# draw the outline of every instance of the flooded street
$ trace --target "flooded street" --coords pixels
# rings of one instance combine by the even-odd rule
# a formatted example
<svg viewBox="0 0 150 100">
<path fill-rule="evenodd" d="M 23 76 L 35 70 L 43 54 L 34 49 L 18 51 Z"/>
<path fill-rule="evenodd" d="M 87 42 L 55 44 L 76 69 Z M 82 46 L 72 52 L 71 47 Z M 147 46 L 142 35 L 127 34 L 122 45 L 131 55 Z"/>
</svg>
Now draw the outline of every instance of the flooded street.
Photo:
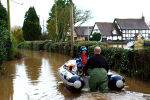
<svg viewBox="0 0 150 100">
<path fill-rule="evenodd" d="M 125 88 L 121 91 L 110 91 L 110 92 L 106 94 L 102 94 L 98 92 L 96 92 L 92 93 L 87 90 L 89 89 L 83 89 L 82 91 L 78 93 L 74 93 L 67 89 L 58 77 L 57 74 L 57 69 L 67 61 L 71 58 L 71 57 L 60 54 L 44 52 L 36 51 L 29 51 L 23 50 L 22 52 L 25 56 L 25 58 L 18 60 L 9 61 L 4 63 L 3 66 L 5 66 L 4 72 L 0 77 L 0 100 L 84 100 L 135 100 L 150 100 L 150 84 L 133 78 L 125 77 L 125 75 L 122 76 L 124 76 L 126 80 L 126 84 Z"/>
</svg>

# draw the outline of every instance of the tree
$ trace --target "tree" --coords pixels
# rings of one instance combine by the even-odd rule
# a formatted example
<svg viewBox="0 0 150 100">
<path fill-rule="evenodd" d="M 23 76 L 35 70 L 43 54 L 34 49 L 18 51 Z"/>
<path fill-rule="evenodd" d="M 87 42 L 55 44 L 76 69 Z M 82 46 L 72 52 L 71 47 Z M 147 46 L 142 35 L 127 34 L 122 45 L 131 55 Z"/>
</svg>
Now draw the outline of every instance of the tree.
<svg viewBox="0 0 150 100">
<path fill-rule="evenodd" d="M 60 41 L 64 41 L 66 36 L 66 33 L 69 32 L 70 22 L 70 1 L 66 0 L 57 0 L 55 4 L 53 5 L 51 10 L 49 14 L 49 17 L 47 21 L 48 25 L 47 23 L 47 28 L 49 35 L 49 36 L 51 40 Z M 75 5 L 73 3 L 74 11 L 74 24 L 79 23 L 79 25 L 83 24 L 86 21 L 91 18 L 90 15 L 90 11 L 86 11 L 84 12 L 81 10 L 76 9 Z M 56 28 L 56 24 L 57 24 L 58 30 Z M 55 22 L 57 21 L 57 23 Z M 57 32 L 55 31 L 57 30 Z M 56 19 L 57 17 L 57 20 Z"/>
<path fill-rule="evenodd" d="M 101 37 L 101 34 L 99 33 L 95 33 L 97 32 L 93 33 L 91 38 L 89 39 L 92 41 L 100 41 Z"/>
<path fill-rule="evenodd" d="M 1 3 L 1 0 L 0 3 L 0 67 L 3 61 L 8 59 L 8 55 L 11 53 L 9 52 L 11 47 L 11 44 L 9 36 L 8 27 L 8 18 L 6 9 L 5 9 Z"/>
<path fill-rule="evenodd" d="M 12 40 L 15 44 L 16 42 L 16 45 L 19 43 L 24 41 L 22 28 L 18 26 L 17 26 L 13 28 L 11 32 L 12 36 Z"/>
<path fill-rule="evenodd" d="M 56 4 L 54 4 L 52 8 L 50 13 L 49 14 L 49 18 L 47 22 L 48 24 L 47 23 L 47 28 L 49 35 L 50 39 L 56 41 L 62 40 L 63 39 L 64 41 L 64 37 L 67 35 L 63 33 L 67 33 L 67 29 L 69 28 L 69 21 L 70 23 L 69 16 L 69 2 L 66 2 L 66 0 L 57 0 Z M 57 24 L 57 28 L 56 30 L 56 26 Z"/>
<path fill-rule="evenodd" d="M 56 33 L 56 29 L 55 24 L 56 26 L 55 20 L 56 19 L 52 18 L 48 21 L 50 22 L 47 24 L 47 29 L 49 34 L 47 35 L 49 35 L 49 39 L 55 41 L 57 34 Z"/>
<path fill-rule="evenodd" d="M 77 22 L 79 27 L 81 25 L 84 23 L 88 20 L 92 18 L 90 15 L 91 15 L 91 11 L 87 10 L 85 11 L 75 8 L 75 19 L 74 19 L 76 24 Z"/>
<path fill-rule="evenodd" d="M 35 10 L 34 7 L 30 7 L 28 11 L 26 12 L 24 21 L 22 29 L 23 31 L 23 35 L 24 39 L 28 41 L 39 40 L 41 35 L 41 28 L 39 19 Z"/>
<path fill-rule="evenodd" d="M 8 18 L 6 9 L 4 8 L 0 0 L 0 27 L 3 28 L 8 28 Z M 0 34 L 2 30 L 0 28 Z"/>
<path fill-rule="evenodd" d="M 4 8 L 0 0 L 0 20 L 3 20 L 7 22 L 8 20 L 8 18 L 6 8 Z"/>
</svg>

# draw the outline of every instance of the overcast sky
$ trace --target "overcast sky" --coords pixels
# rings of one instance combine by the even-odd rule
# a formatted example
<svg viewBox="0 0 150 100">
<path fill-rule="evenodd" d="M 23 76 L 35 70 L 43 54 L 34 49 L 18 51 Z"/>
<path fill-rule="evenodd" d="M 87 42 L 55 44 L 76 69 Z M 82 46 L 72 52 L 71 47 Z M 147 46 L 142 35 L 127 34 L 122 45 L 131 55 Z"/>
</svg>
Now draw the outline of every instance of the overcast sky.
<svg viewBox="0 0 150 100">
<path fill-rule="evenodd" d="M 93 18 L 83 25 L 94 25 L 95 22 L 113 22 L 114 18 L 140 18 L 142 17 L 142 13 L 145 17 L 146 21 L 150 21 L 150 0 L 73 0 L 73 1 L 77 7 L 77 8 L 85 10 L 91 10 Z M 34 6 L 38 15 L 40 16 L 40 21 L 42 26 L 43 24 L 43 19 L 46 27 L 46 20 L 48 19 L 48 15 L 53 4 L 54 4 L 54 0 L 10 0 L 10 4 L 11 20 L 11 27 L 16 26 L 14 25 L 20 26 L 24 25 L 23 24 L 25 12 L 29 9 L 30 6 Z M 7 0 L 1 0 L 1 1 L 5 8 L 6 6 L 7 8 Z M 14 1 L 19 3 L 21 4 L 14 3 Z M 19 5 L 22 4 L 23 2 L 23 5 Z"/>
</svg>

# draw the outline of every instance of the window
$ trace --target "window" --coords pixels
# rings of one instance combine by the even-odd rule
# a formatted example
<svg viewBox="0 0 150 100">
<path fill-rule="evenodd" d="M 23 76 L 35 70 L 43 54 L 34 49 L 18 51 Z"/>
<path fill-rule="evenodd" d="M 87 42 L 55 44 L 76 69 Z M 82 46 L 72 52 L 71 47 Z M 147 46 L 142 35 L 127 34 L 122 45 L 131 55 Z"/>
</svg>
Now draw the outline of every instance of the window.
<svg viewBox="0 0 150 100">
<path fill-rule="evenodd" d="M 149 33 L 147 38 L 150 39 L 150 35 Z"/>
<path fill-rule="evenodd" d="M 146 33 L 149 33 L 149 30 L 146 30 Z"/>
<path fill-rule="evenodd" d="M 132 30 L 132 33 L 136 33 L 136 30 Z"/>
<path fill-rule="evenodd" d="M 140 30 L 139 33 L 142 33 L 144 31 Z"/>
<path fill-rule="evenodd" d="M 125 30 L 122 30 L 122 33 L 125 33 Z"/>
<path fill-rule="evenodd" d="M 117 33 L 115 29 L 111 32 L 115 35 L 117 34 Z"/>
<path fill-rule="evenodd" d="M 130 34 L 130 37 L 134 37 L 134 34 Z"/>
<path fill-rule="evenodd" d="M 123 34 L 123 37 L 125 37 L 125 34 Z"/>
</svg>

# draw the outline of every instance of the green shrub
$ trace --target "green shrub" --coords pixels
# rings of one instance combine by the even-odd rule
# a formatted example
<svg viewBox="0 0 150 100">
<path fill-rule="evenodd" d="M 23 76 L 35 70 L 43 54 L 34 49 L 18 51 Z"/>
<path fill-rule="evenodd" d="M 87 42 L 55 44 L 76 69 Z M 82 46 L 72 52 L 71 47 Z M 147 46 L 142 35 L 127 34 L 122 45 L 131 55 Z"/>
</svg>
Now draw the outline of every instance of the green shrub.
<svg viewBox="0 0 150 100">
<path fill-rule="evenodd" d="M 135 76 L 147 81 L 149 80 L 150 74 L 150 62 L 150 48 L 147 48 L 143 50 L 128 50 L 121 48 L 111 47 L 107 47 L 107 44 L 105 43 L 103 43 L 92 41 L 93 42 L 89 41 L 88 42 L 82 41 L 84 42 L 75 41 L 74 48 L 74 58 L 75 56 L 76 58 L 80 51 L 80 47 L 84 45 L 85 46 L 86 46 L 88 50 L 88 53 L 91 57 L 94 53 L 94 49 L 96 46 L 100 46 L 102 51 L 101 52 L 102 55 L 106 58 L 111 69 L 124 73 L 129 76 Z M 28 41 L 26 41 L 21 43 L 17 46 L 20 48 L 28 49 L 32 50 L 39 50 L 43 49 L 48 51 L 51 52 L 62 53 L 66 55 L 71 55 L 71 45 L 70 41 L 68 42 L 58 42 L 54 43 L 51 41 L 36 41 L 32 42 Z"/>
<path fill-rule="evenodd" d="M 11 58 L 12 50 L 11 52 L 12 48 L 11 50 L 12 46 L 12 44 L 9 37 L 9 33 L 8 33 L 7 29 L 3 29 L 5 30 L 1 31 L 0 36 L 0 66 L 4 60 L 10 60 Z"/>
<path fill-rule="evenodd" d="M 64 45 L 64 49 L 63 47 L 64 51 L 64 54 L 69 55 L 71 55 L 71 41 L 68 42 L 67 41 Z"/>
<path fill-rule="evenodd" d="M 11 30 L 12 37 L 12 41 L 16 43 L 15 46 L 17 46 L 17 44 L 24 41 L 22 28 L 20 27 L 14 27 L 12 31 Z"/>
<path fill-rule="evenodd" d="M 33 41 L 32 44 L 33 42 L 33 46 L 32 50 L 43 50 L 44 42 L 45 41 Z"/>
<path fill-rule="evenodd" d="M 7 51 L 6 46 L 7 48 L 6 44 L 7 46 L 7 42 L 6 42 L 8 38 L 8 34 L 7 36 L 8 32 L 1 32 L 0 35 L 0 66 L 2 64 L 3 60 L 7 60 Z"/>
<path fill-rule="evenodd" d="M 133 70 L 137 70 L 136 71 L 135 75 L 138 77 L 139 77 L 144 80 L 148 80 L 150 76 L 150 62 L 149 64 L 150 60 L 149 57 L 150 59 L 150 49 L 145 49 L 147 50 L 144 49 L 142 50 L 140 50 L 136 51 L 136 53 L 134 57 L 134 67 L 135 69 Z"/>
<path fill-rule="evenodd" d="M 92 41 L 100 41 L 101 37 L 101 34 L 99 33 L 94 32 L 96 33 L 92 34 L 92 38 L 89 39 Z"/>
<path fill-rule="evenodd" d="M 25 42 L 22 42 L 18 44 L 18 48 L 26 49 L 31 50 L 32 50 L 33 46 L 33 42 L 27 41 L 23 41 Z"/>
<path fill-rule="evenodd" d="M 10 39 L 10 35 L 8 31 L 8 24 L 7 11 L 6 10 L 1 3 L 0 1 L 0 68 L 2 68 L 1 64 L 4 62 L 2 61 L 9 60 L 13 59 L 13 55 L 15 54 L 14 49 L 15 51 L 14 46 L 11 40 Z"/>
<path fill-rule="evenodd" d="M 49 49 L 50 45 L 54 42 L 47 40 L 46 40 L 44 43 L 43 50 L 49 51 Z"/>
</svg>

